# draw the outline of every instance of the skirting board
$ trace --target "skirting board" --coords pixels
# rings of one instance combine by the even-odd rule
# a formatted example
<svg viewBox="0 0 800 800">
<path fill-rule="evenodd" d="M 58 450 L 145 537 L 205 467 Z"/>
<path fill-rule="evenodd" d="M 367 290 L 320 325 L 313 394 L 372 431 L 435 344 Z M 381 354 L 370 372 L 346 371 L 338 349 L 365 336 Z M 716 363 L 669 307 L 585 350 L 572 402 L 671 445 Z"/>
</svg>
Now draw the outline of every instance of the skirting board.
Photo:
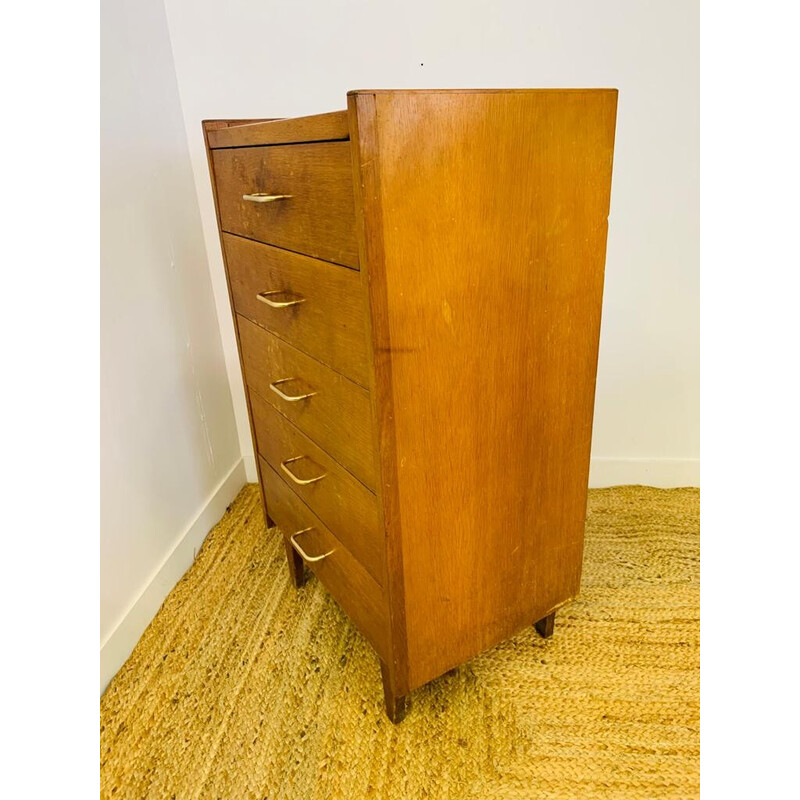
<svg viewBox="0 0 800 800">
<path fill-rule="evenodd" d="M 247 481 L 244 461 L 241 457 L 228 474 L 211 493 L 195 519 L 177 540 L 173 548 L 156 570 L 150 580 L 111 633 L 101 645 L 100 654 L 100 694 L 104 692 L 108 684 L 130 655 L 139 639 L 159 609 L 165 598 L 193 562 L 195 554 L 212 528 L 223 516 L 227 508 Z"/>
<path fill-rule="evenodd" d="M 589 483 L 590 488 L 600 488 L 621 485 L 643 485 L 661 488 L 700 487 L 700 459 L 628 458 L 615 458 L 593 457 L 591 461 Z"/>
</svg>

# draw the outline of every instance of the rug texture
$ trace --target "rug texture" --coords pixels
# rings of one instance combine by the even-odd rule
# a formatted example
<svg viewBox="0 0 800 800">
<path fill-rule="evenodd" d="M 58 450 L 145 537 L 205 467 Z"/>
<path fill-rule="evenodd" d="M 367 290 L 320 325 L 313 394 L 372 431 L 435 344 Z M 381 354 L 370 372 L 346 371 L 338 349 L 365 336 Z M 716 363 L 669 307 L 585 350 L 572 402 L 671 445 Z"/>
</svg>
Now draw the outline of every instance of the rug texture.
<svg viewBox="0 0 800 800">
<path fill-rule="evenodd" d="M 699 794 L 699 491 L 626 487 L 590 491 L 582 590 L 579 599 L 557 612 L 554 638 L 544 641 L 530 629 L 414 693 L 408 717 L 397 727 L 385 719 L 377 656 L 315 579 L 298 592 L 290 585 L 279 533 L 265 530 L 257 487 L 249 484 L 208 537 L 195 562 L 170 595 L 101 700 L 101 794 L 102 798 L 349 799 L 570 798 L 692 798 Z"/>
</svg>

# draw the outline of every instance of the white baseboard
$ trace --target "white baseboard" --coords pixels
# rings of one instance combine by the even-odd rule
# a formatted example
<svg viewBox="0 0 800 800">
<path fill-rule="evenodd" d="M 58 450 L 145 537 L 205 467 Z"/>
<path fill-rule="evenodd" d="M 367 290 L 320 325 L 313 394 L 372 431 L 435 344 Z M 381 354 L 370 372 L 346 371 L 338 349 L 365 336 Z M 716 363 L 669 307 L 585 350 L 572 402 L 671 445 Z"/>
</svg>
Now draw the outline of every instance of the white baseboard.
<svg viewBox="0 0 800 800">
<path fill-rule="evenodd" d="M 589 483 L 590 488 L 599 488 L 620 485 L 644 485 L 662 488 L 691 487 L 700 487 L 700 459 L 640 458 L 615 458 L 593 457 L 591 461 Z"/>
<path fill-rule="evenodd" d="M 120 621 L 100 646 L 100 689 L 101 695 L 113 677 L 127 659 L 144 631 L 159 609 L 165 598 L 189 567 L 208 533 L 224 514 L 226 509 L 247 481 L 244 459 L 240 458 L 227 475 L 210 494 L 197 516 L 184 532 L 178 537 L 174 546 L 143 588 L 137 599 L 132 602 Z"/>
</svg>

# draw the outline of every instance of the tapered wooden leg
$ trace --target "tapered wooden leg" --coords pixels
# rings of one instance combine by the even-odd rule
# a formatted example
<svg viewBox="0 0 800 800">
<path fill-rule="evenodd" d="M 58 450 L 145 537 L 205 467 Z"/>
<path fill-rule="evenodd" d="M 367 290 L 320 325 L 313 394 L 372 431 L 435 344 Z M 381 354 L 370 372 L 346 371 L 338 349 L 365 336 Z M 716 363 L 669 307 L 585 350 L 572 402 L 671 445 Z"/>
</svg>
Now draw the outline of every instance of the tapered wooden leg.
<svg viewBox="0 0 800 800">
<path fill-rule="evenodd" d="M 291 579 L 297 589 L 302 587 L 304 583 L 304 563 L 302 559 L 294 549 L 289 541 L 284 538 L 284 545 Z"/>
<path fill-rule="evenodd" d="M 262 507 L 264 514 L 267 529 L 271 528 L 276 527 L 275 521 L 271 518 L 269 514 L 269 510 L 263 488 L 263 484 L 261 483 L 259 477 L 259 483 L 261 490 Z"/>
<path fill-rule="evenodd" d="M 397 724 L 405 718 L 407 710 L 407 696 L 396 696 L 391 689 L 390 679 L 388 667 L 381 660 L 381 674 L 384 692 L 385 705 L 388 718 L 393 724 Z"/>
<path fill-rule="evenodd" d="M 541 637 L 546 639 L 552 637 L 554 630 L 555 612 L 552 613 L 535 623 L 534 626 L 537 632 Z"/>
</svg>

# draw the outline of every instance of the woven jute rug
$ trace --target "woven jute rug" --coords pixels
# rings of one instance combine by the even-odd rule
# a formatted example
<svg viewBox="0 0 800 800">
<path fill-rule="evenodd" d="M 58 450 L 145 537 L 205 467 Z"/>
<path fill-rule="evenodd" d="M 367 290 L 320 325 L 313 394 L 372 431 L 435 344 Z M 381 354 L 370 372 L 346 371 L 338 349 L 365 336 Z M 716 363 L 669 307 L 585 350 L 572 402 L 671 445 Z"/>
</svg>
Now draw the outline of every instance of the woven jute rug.
<svg viewBox="0 0 800 800">
<path fill-rule="evenodd" d="M 699 794 L 699 491 L 624 487 L 590 492 L 582 592 L 579 599 L 557 613 L 554 638 L 542 641 L 531 628 L 413 694 L 408 719 L 395 728 L 385 718 L 377 657 L 314 578 L 298 593 L 290 584 L 278 533 L 265 531 L 257 487 L 248 485 L 207 539 L 191 569 L 176 586 L 101 700 L 101 794 L 103 798 L 256 798 L 260 799 L 416 798 L 691 798 Z"/>
</svg>

